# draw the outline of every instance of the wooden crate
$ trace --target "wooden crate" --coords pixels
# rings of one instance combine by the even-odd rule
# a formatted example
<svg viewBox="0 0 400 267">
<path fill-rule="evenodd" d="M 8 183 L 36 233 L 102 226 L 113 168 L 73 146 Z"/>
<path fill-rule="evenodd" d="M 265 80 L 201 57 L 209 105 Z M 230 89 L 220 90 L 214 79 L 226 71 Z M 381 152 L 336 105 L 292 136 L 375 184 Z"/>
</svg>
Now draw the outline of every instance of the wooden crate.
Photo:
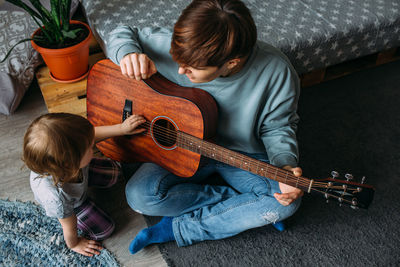
<svg viewBox="0 0 400 267">
<path fill-rule="evenodd" d="M 59 83 L 52 80 L 50 76 L 48 67 L 43 65 L 36 73 L 36 77 L 48 110 L 50 112 L 63 112 L 77 114 L 86 117 L 86 94 L 87 78 L 77 82 L 71 83 Z M 90 68 L 98 61 L 105 58 L 104 54 L 101 52 L 89 56 L 89 66 Z"/>
</svg>

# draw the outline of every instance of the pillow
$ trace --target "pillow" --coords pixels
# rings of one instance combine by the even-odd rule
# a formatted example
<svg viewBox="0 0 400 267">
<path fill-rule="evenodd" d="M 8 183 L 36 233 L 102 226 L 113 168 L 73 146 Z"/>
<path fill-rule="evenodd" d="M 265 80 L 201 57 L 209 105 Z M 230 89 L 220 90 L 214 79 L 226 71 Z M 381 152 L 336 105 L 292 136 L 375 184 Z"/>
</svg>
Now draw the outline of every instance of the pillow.
<svg viewBox="0 0 400 267">
<path fill-rule="evenodd" d="M 8 115 L 12 114 L 18 106 L 34 77 L 35 68 L 43 63 L 39 53 L 34 50 L 29 42 L 24 42 L 15 47 L 6 61 L 0 64 L 0 113 Z M 39 27 L 27 12 L 7 2 L 0 5 L 0 60 L 3 59 L 11 47 L 19 41 L 30 37 L 33 32 Z M 78 7 L 79 0 L 72 0 L 71 9 L 71 16 Z M 50 0 L 42 1 L 47 9 L 50 5 Z M 26 0 L 22 2 L 28 3 L 30 1 Z"/>
</svg>

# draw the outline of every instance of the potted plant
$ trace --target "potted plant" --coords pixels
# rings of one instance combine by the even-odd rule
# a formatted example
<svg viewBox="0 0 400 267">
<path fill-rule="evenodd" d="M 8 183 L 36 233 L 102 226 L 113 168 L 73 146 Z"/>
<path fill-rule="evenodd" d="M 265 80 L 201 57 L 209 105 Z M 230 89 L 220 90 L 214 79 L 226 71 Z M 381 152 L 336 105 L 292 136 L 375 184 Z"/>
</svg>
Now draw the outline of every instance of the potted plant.
<svg viewBox="0 0 400 267">
<path fill-rule="evenodd" d="M 32 18 L 39 27 L 32 35 L 31 38 L 23 39 L 13 46 L 1 62 L 5 61 L 14 47 L 23 42 L 27 41 L 31 41 L 33 48 L 39 52 L 49 69 L 52 79 L 61 82 L 71 82 L 79 80 L 87 76 L 88 70 L 89 45 L 91 34 L 91 30 L 87 24 L 79 21 L 70 20 L 71 0 L 50 0 L 50 10 L 46 9 L 39 0 L 29 0 L 31 7 L 20 0 L 6 0 L 6 1 L 23 9 L 30 14 Z"/>
</svg>

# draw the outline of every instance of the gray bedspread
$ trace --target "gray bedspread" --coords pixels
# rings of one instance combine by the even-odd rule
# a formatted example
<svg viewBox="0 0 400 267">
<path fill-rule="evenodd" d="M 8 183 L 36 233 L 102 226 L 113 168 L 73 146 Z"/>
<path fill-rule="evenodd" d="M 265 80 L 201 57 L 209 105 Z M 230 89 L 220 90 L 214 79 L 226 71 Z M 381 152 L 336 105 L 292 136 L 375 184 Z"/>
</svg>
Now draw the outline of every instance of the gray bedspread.
<svg viewBox="0 0 400 267">
<path fill-rule="evenodd" d="M 279 48 L 289 57 L 299 74 L 326 67 L 369 54 L 400 46 L 400 0 L 244 0 L 251 11 L 258 28 L 258 38 Z M 110 1 L 90 0 L 82 0 L 90 24 L 97 39 L 103 48 L 108 33 L 118 25 L 129 25 L 139 28 L 150 26 L 172 27 L 182 9 L 188 5 L 189 0 L 118 0 Z"/>
</svg>

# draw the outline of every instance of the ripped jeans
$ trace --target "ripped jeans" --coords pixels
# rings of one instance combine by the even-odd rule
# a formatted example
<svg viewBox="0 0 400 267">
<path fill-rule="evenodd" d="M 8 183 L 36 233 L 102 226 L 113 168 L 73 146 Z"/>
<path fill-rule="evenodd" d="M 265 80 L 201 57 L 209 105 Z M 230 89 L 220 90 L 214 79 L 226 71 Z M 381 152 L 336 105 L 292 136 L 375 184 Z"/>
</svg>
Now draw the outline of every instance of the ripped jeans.
<svg viewBox="0 0 400 267">
<path fill-rule="evenodd" d="M 282 205 L 272 196 L 276 192 L 280 193 L 279 183 L 208 158 L 207 163 L 199 169 L 193 177 L 187 178 L 177 177 L 166 170 L 152 163 L 145 163 L 135 172 L 126 185 L 126 193 L 127 201 L 131 208 L 137 212 L 152 216 L 173 216 L 173 231 L 178 246 L 187 246 L 201 241 L 223 239 L 237 234 L 246 230 L 283 220 L 293 214 L 298 208 L 301 202 L 300 198 L 287 207 Z M 200 183 L 216 171 L 229 186 L 211 185 L 205 185 Z M 249 156 L 268 162 L 267 154 L 249 154 Z"/>
</svg>

